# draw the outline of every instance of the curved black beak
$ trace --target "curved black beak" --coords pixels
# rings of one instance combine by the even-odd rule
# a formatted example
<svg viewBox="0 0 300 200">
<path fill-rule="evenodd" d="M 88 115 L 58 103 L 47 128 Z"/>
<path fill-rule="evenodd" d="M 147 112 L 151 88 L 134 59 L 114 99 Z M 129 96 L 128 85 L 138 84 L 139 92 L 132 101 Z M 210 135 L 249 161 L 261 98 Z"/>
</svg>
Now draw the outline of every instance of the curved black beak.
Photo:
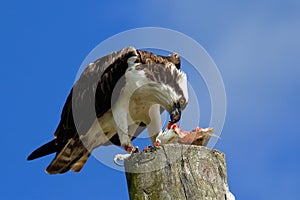
<svg viewBox="0 0 300 200">
<path fill-rule="evenodd" d="M 170 113 L 170 122 L 175 123 L 176 123 L 180 120 L 181 116 L 181 111 L 180 104 L 174 104 L 172 111 Z"/>
</svg>

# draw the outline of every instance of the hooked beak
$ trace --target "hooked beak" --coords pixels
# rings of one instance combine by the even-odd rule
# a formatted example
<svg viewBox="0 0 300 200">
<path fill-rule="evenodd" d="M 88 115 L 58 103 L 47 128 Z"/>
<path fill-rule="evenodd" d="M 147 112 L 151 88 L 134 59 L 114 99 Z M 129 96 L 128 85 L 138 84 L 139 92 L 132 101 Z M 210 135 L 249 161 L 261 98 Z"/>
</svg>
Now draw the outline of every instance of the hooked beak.
<svg viewBox="0 0 300 200">
<path fill-rule="evenodd" d="M 181 116 L 181 110 L 180 105 L 174 104 L 172 111 L 170 113 L 170 122 L 175 123 L 176 123 L 180 120 Z"/>
</svg>

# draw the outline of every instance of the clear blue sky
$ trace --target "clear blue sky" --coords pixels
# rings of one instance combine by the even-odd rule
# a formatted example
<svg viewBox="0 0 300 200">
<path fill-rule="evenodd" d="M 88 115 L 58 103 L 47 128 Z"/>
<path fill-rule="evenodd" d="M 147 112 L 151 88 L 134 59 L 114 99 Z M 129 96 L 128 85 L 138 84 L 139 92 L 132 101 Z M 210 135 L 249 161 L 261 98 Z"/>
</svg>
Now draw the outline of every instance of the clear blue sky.
<svg viewBox="0 0 300 200">
<path fill-rule="evenodd" d="M 51 156 L 32 162 L 26 162 L 26 156 L 37 146 L 51 139 L 59 119 L 62 107 L 75 78 L 78 69 L 85 56 L 100 42 L 117 33 L 136 27 L 155 26 L 173 29 L 188 35 L 204 46 L 219 68 L 225 84 L 227 95 L 227 116 L 221 139 L 214 147 L 226 153 L 230 188 L 237 198 L 242 200 L 291 199 L 300 199 L 299 187 L 300 183 L 299 135 L 300 87 L 300 5 L 299 1 L 254 1 L 248 2 L 226 1 L 189 1 L 189 3 L 181 1 L 107 1 L 103 3 L 94 0 L 81 3 L 74 1 L 11 1 L 0 2 L 0 24 L 1 30 L 0 45 L 1 135 L 0 145 L 1 151 L 1 199 L 128 199 L 125 175 L 121 172 L 108 168 L 91 157 L 81 173 L 77 174 L 71 173 L 55 176 L 44 173 L 45 168 L 51 160 Z"/>
</svg>

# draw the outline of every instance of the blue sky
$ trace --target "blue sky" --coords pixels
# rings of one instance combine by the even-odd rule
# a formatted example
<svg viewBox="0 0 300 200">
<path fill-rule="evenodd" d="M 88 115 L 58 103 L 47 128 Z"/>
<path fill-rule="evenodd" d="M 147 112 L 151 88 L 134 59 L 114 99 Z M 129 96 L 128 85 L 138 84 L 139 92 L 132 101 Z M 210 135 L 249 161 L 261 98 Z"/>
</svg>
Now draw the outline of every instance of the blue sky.
<svg viewBox="0 0 300 200">
<path fill-rule="evenodd" d="M 45 168 L 51 160 L 51 156 L 32 162 L 26 162 L 26 156 L 37 146 L 51 139 L 59 119 L 61 110 L 81 63 L 90 51 L 103 40 L 122 31 L 138 27 L 153 26 L 168 28 L 179 31 L 193 38 L 205 48 L 217 65 L 223 78 L 227 96 L 227 116 L 221 139 L 214 148 L 226 152 L 229 183 L 232 191 L 238 199 L 248 200 L 253 199 L 299 199 L 300 172 L 299 147 L 300 56 L 300 3 L 296 1 L 259 1 L 243 2 L 189 1 L 189 3 L 181 1 L 136 1 L 126 2 L 108 1 L 104 3 L 97 1 L 76 2 L 72 1 L 13 1 L 1 2 L 0 9 L 1 35 L 0 39 L 1 93 L 1 141 L 2 163 L 0 167 L 1 181 L 0 191 L 3 199 L 128 199 L 125 175 L 121 172 L 108 168 L 91 157 L 81 173 L 77 174 L 71 173 L 55 176 L 44 173 Z"/>
</svg>

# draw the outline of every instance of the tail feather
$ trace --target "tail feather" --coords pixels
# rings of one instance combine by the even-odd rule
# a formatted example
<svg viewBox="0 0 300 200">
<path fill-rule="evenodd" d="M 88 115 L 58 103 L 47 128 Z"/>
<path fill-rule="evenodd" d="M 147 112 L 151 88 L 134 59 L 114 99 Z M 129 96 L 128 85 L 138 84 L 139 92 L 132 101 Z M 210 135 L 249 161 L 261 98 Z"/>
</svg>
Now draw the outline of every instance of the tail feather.
<svg viewBox="0 0 300 200">
<path fill-rule="evenodd" d="M 57 138 L 43 145 L 37 149 L 32 152 L 27 158 L 27 160 L 33 160 L 37 158 L 42 157 L 53 153 L 57 153 L 55 157 L 49 165 L 46 170 L 47 173 L 52 174 L 60 174 L 72 170 L 76 172 L 80 171 L 86 162 L 90 154 L 90 153 L 85 147 L 78 136 L 74 138 L 70 138 L 66 144 L 60 145 L 57 144 Z"/>
<path fill-rule="evenodd" d="M 57 150 L 56 139 L 53 140 L 43 145 L 37 149 L 32 152 L 27 158 L 27 160 L 32 160 L 51 154 L 57 152 Z"/>
<path fill-rule="evenodd" d="M 77 139 L 74 138 L 68 140 L 68 142 L 61 151 L 60 151 L 49 165 L 46 170 L 47 173 L 52 174 L 59 174 L 64 173 L 70 170 L 72 170 L 76 172 L 79 172 L 84 165 L 88 158 L 90 154 L 90 152 L 86 149 L 78 137 Z"/>
<path fill-rule="evenodd" d="M 89 153 L 83 156 L 76 162 L 71 166 L 71 170 L 73 170 L 75 172 L 79 172 L 81 170 L 88 159 L 90 154 Z"/>
</svg>

